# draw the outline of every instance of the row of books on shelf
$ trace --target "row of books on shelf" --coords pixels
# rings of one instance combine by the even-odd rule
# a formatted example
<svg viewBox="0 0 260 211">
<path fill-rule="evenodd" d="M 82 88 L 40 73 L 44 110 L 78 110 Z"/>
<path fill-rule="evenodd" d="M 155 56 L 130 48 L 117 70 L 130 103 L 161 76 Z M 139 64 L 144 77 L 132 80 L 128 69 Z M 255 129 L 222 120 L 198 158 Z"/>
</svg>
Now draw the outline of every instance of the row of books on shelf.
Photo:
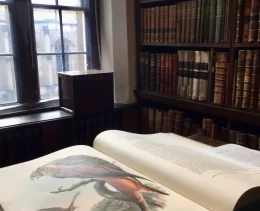
<svg viewBox="0 0 260 211">
<path fill-rule="evenodd" d="M 216 140 L 222 141 L 221 143 L 217 141 L 214 144 L 228 143 L 236 144 L 260 151 L 260 139 L 257 135 L 245 133 L 240 131 L 233 130 L 227 127 L 224 127 L 218 124 L 214 119 L 208 118 L 204 118 L 200 120 L 194 120 L 190 118 L 187 118 L 185 113 L 181 111 L 175 110 L 162 110 L 154 108 L 143 107 L 142 113 L 143 125 L 143 133 L 147 134 L 152 133 L 158 133 L 162 132 L 167 133 L 174 133 L 186 137 L 190 137 L 196 134 L 207 137 L 211 139 Z"/>
<path fill-rule="evenodd" d="M 141 41 L 145 43 L 150 42 L 189 43 L 218 43 L 223 42 L 225 43 L 229 41 L 229 10 L 230 0 L 193 0 L 183 2 L 173 5 L 161 6 L 149 8 L 142 8 L 140 16 L 141 38 Z"/>
<path fill-rule="evenodd" d="M 163 95 L 174 96 L 197 101 L 206 102 L 212 102 L 215 104 L 225 106 L 228 102 L 228 95 L 229 89 L 232 89 L 232 107 L 239 108 L 258 110 L 260 109 L 260 94 L 259 90 L 260 70 L 260 50 L 240 50 L 238 53 L 239 55 L 234 67 L 235 70 L 233 76 L 233 86 L 228 84 L 229 82 L 229 60 L 227 52 L 193 51 L 178 50 L 177 53 L 165 53 L 141 52 L 140 59 L 140 67 L 141 89 L 158 93 Z"/>
</svg>

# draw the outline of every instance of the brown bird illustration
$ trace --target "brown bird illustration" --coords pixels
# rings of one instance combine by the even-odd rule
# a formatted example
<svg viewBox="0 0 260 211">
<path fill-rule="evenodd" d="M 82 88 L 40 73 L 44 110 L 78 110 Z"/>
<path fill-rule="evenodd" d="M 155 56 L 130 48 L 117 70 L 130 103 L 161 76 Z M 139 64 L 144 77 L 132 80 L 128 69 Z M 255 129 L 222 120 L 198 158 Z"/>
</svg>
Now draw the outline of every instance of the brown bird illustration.
<svg viewBox="0 0 260 211">
<path fill-rule="evenodd" d="M 68 189 L 59 188 L 57 192 L 52 193 L 58 193 L 73 190 L 83 185 L 85 185 L 91 182 L 103 181 L 107 183 L 123 194 L 131 199 L 139 206 L 142 211 L 148 211 L 147 205 L 142 193 L 147 192 L 168 195 L 168 194 L 163 192 L 146 186 L 141 183 L 138 179 L 149 180 L 145 178 L 137 175 L 135 175 L 127 172 L 122 169 L 114 164 L 111 163 L 100 158 L 84 155 L 74 155 L 76 156 L 71 156 L 51 162 L 39 168 L 30 175 L 32 180 L 36 178 L 38 179 L 44 176 L 48 176 L 56 178 L 72 178 L 91 179 L 88 181 L 84 181 L 77 184 Z"/>
</svg>

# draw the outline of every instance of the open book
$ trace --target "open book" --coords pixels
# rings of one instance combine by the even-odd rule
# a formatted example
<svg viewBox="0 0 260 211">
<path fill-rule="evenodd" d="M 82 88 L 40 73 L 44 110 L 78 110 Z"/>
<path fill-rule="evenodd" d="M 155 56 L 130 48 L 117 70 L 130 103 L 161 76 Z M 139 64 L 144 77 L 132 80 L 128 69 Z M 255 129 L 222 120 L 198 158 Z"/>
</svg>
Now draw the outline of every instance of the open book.
<svg viewBox="0 0 260 211">
<path fill-rule="evenodd" d="M 211 210 L 216 211 L 249 210 L 254 208 L 259 211 L 260 191 L 260 153 L 235 145 L 229 145 L 213 148 L 173 134 L 163 134 L 141 135 L 119 131 L 107 131 L 98 135 L 94 142 L 94 148 L 83 146 L 70 147 L 37 159 L 24 163 L 0 169 L 0 203 L 4 211 L 119 211 L 202 211 Z"/>
</svg>

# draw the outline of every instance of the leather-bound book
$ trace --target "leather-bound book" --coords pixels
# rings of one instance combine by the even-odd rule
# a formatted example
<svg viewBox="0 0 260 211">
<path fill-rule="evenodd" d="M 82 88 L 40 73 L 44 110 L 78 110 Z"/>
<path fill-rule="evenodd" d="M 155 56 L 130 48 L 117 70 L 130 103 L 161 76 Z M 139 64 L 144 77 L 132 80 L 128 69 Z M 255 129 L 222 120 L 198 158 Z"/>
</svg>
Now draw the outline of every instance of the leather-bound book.
<svg viewBox="0 0 260 211">
<path fill-rule="evenodd" d="M 257 110 L 258 98 L 259 82 L 260 64 L 259 57 L 260 59 L 260 51 L 258 50 L 254 50 L 253 66 L 252 75 L 251 86 L 250 103 L 250 109 L 252 109 Z"/>
<path fill-rule="evenodd" d="M 169 6 L 164 6 L 164 13 L 165 11 L 164 19 L 165 17 L 164 24 L 164 42 L 169 42 L 168 37 L 169 39 L 169 17 L 170 19 L 169 12 Z"/>
<path fill-rule="evenodd" d="M 174 20 L 174 9 L 175 5 L 170 5 L 169 8 L 169 23 L 168 27 L 169 25 L 168 36 L 168 42 L 171 43 L 173 42 L 173 36 Z"/>
<path fill-rule="evenodd" d="M 210 3 L 211 0 L 205 0 L 205 6 L 204 10 L 205 9 L 204 13 L 203 30 L 203 41 L 204 43 L 208 43 L 209 41 L 209 28 L 210 12 L 210 5 L 211 1 Z"/>
<path fill-rule="evenodd" d="M 159 133 L 162 132 L 163 115 L 163 112 L 160 110 L 156 109 L 155 122 L 155 133 Z"/>
<path fill-rule="evenodd" d="M 192 1 L 188 1 L 187 3 L 187 7 L 186 20 L 186 27 L 185 38 L 185 42 L 188 43 L 190 42 L 191 25 L 191 21 L 192 9 Z"/>
<path fill-rule="evenodd" d="M 142 131 L 144 134 L 148 134 L 149 132 L 149 108 L 147 107 L 143 107 L 142 110 Z"/>
<path fill-rule="evenodd" d="M 257 150 L 259 149 L 259 141 L 258 143 L 259 140 L 257 136 L 250 134 L 248 134 L 248 146 L 250 149 Z"/>
<path fill-rule="evenodd" d="M 181 41 L 182 25 L 182 4 L 180 3 L 178 4 L 177 5 L 177 25 L 176 40 L 179 44 Z"/>
<path fill-rule="evenodd" d="M 216 23 L 216 19 L 217 5 L 217 1 L 215 0 L 210 0 L 210 9 L 209 26 L 209 43 L 214 43 L 215 41 L 215 37 Z"/>
<path fill-rule="evenodd" d="M 237 131 L 231 130 L 230 129 L 229 136 L 230 143 L 236 144 L 237 140 Z"/>
<path fill-rule="evenodd" d="M 215 79 L 214 96 L 214 104 L 223 105 L 225 104 L 226 94 L 227 73 L 228 57 L 228 53 L 222 52 L 218 52 L 216 55 L 215 75 Z"/>
<path fill-rule="evenodd" d="M 142 44 L 144 41 L 144 9 L 141 9 L 140 12 L 140 25 L 141 37 L 140 37 Z"/>
<path fill-rule="evenodd" d="M 176 53 L 174 54 L 173 55 L 173 92 L 175 96 L 177 95 L 178 79 L 178 54 Z"/>
<path fill-rule="evenodd" d="M 156 64 L 157 62 L 156 77 L 156 91 L 159 92 L 160 92 L 161 88 L 160 90 L 161 84 L 161 55 L 159 52 L 157 55 Z"/>
<path fill-rule="evenodd" d="M 150 29 L 151 33 L 150 31 L 151 34 L 150 37 L 151 35 L 150 40 L 151 42 L 155 42 L 155 36 L 156 22 L 155 23 L 156 14 L 155 7 L 154 7 L 152 8 L 151 9 L 151 31 Z"/>
<path fill-rule="evenodd" d="M 207 128 L 207 122 L 208 118 L 203 118 L 202 121 L 202 128 L 206 130 Z"/>
<path fill-rule="evenodd" d="M 168 113 L 168 131 L 170 132 L 174 132 L 175 124 L 175 119 L 176 111 L 173 110 L 169 110 Z"/>
<path fill-rule="evenodd" d="M 216 22 L 215 39 L 215 43 L 220 43 L 221 39 L 221 30 L 223 26 L 222 23 L 223 25 L 224 12 L 224 8 L 223 10 L 225 3 L 224 5 L 224 0 L 217 0 L 217 4 L 216 17 Z"/>
<path fill-rule="evenodd" d="M 157 81 L 156 75 L 157 77 L 156 70 L 156 54 L 152 53 L 150 55 L 150 90 L 152 91 L 156 91 L 156 79 Z"/>
<path fill-rule="evenodd" d="M 205 18 L 206 4 L 207 0 L 202 0 L 201 8 L 201 12 L 200 25 L 199 40 L 200 43 L 203 42 L 204 36 L 204 32 L 205 26 L 204 28 L 204 23 L 206 16 Z"/>
<path fill-rule="evenodd" d="M 207 119 L 206 124 L 206 135 L 209 137 L 211 137 L 212 131 L 212 126 L 214 121 L 211 119 Z"/>
<path fill-rule="evenodd" d="M 142 90 L 145 90 L 145 54 L 144 52 L 140 52 L 140 77 L 141 75 L 140 80 L 140 85 Z"/>
<path fill-rule="evenodd" d="M 189 74 L 189 51 L 184 51 L 184 58 L 183 73 L 183 87 L 182 91 L 183 93 L 182 97 L 187 98 L 188 98 L 188 90 Z"/>
<path fill-rule="evenodd" d="M 144 38 L 142 39 L 144 39 L 144 43 L 147 43 L 147 34 L 148 20 L 148 9 L 144 9 L 143 11 L 144 15 L 144 24 L 143 22 L 144 26 L 144 30 L 143 35 Z"/>
<path fill-rule="evenodd" d="M 260 42 L 260 18 L 258 20 L 258 31 L 257 42 Z M 260 17 L 260 5 L 259 6 L 259 12 L 258 16 Z M 260 4 L 260 2 L 258 3 Z"/>
<path fill-rule="evenodd" d="M 171 131 L 169 131 L 168 122 L 168 111 L 163 111 L 163 121 L 162 132 L 167 133 Z"/>
<path fill-rule="evenodd" d="M 222 127 L 221 130 L 221 141 L 225 142 L 229 142 L 229 129 Z"/>
<path fill-rule="evenodd" d="M 193 84 L 192 99 L 194 100 L 198 100 L 199 98 L 199 91 L 200 75 L 201 58 L 201 51 L 195 51 L 195 61 L 193 75 Z"/>
<path fill-rule="evenodd" d="M 173 83 L 174 79 L 173 66 L 173 54 L 169 54 L 169 62 L 168 67 L 169 71 L 169 75 L 168 82 L 169 88 L 168 92 L 169 91 L 168 93 L 171 97 L 173 94 L 174 87 Z"/>
<path fill-rule="evenodd" d="M 161 63 L 160 74 L 161 72 L 160 77 L 160 93 L 163 94 L 165 93 L 165 55 L 163 52 L 161 55 Z"/>
<path fill-rule="evenodd" d="M 247 134 L 243 133 L 237 133 L 237 139 L 236 144 L 247 147 L 248 145 L 248 138 Z"/>
<path fill-rule="evenodd" d="M 236 97 L 236 88 L 237 80 L 236 82 L 237 78 L 238 65 L 238 61 L 236 60 L 235 60 L 234 65 L 233 81 L 232 88 L 232 107 L 235 107 Z"/>
<path fill-rule="evenodd" d="M 178 75 L 177 90 L 177 96 L 182 97 L 183 97 L 183 76 L 184 60 L 184 51 L 178 51 Z"/>
<path fill-rule="evenodd" d="M 172 8 L 173 6 L 173 16 L 172 31 L 172 42 L 175 43 L 176 43 L 177 29 L 177 5 L 173 5 Z"/>
<path fill-rule="evenodd" d="M 243 42 L 248 42 L 249 40 L 249 34 L 250 22 L 251 8 L 252 0 L 245 0 L 245 4 L 244 17 L 243 34 Z"/>
<path fill-rule="evenodd" d="M 190 42 L 193 43 L 196 41 L 196 37 L 197 21 L 197 0 L 193 0 L 192 2 L 191 0 L 191 22 L 190 26 L 191 24 L 190 35 Z"/>
<path fill-rule="evenodd" d="M 201 26 L 202 12 L 202 0 L 197 0 L 197 11 L 196 26 L 196 43 L 199 43 L 200 42 L 201 32 L 202 24 Z"/>
<path fill-rule="evenodd" d="M 189 137 L 191 134 L 191 126 L 192 120 L 190 119 L 184 119 L 183 134 L 184 137 Z"/>
<path fill-rule="evenodd" d="M 151 42 L 151 8 L 146 9 L 148 10 L 147 15 L 147 42 Z"/>
<path fill-rule="evenodd" d="M 164 23 L 165 19 L 165 8 L 166 7 L 162 6 L 160 8 L 160 33 L 159 38 L 160 36 L 159 42 L 164 42 L 164 37 L 165 39 L 164 33 L 165 27 L 164 29 L 165 25 Z"/>
<path fill-rule="evenodd" d="M 169 85 L 169 79 L 170 75 L 169 71 L 170 73 L 169 64 L 169 54 L 165 54 L 165 73 L 164 78 L 165 76 L 164 85 L 164 93 L 167 95 L 169 95 L 170 86 Z"/>
<path fill-rule="evenodd" d="M 156 7 L 155 10 L 155 42 L 160 42 L 160 7 Z"/>
<path fill-rule="evenodd" d="M 187 2 L 183 2 L 182 5 L 182 19 L 181 23 L 182 25 L 181 38 L 181 42 L 184 43 L 185 41 L 186 26 L 187 18 Z"/>
<path fill-rule="evenodd" d="M 236 35 L 235 42 L 240 42 L 242 41 L 243 31 L 244 15 L 244 6 L 245 0 L 238 0 L 237 10 L 236 15 Z"/>
<path fill-rule="evenodd" d="M 145 89 L 148 90 L 150 89 L 150 55 L 147 51 L 145 54 L 145 72 L 144 70 L 145 74 Z"/>
<path fill-rule="evenodd" d="M 238 66 L 237 74 L 236 85 L 236 93 L 235 108 L 242 108 L 243 95 L 244 81 L 245 72 L 246 54 L 246 50 L 241 50 L 239 51 Z"/>
<path fill-rule="evenodd" d="M 184 113 L 182 112 L 176 111 L 175 118 L 174 133 L 180 135 L 182 135 L 183 131 L 183 125 L 184 117 Z"/>
<path fill-rule="evenodd" d="M 253 60 L 253 50 L 247 50 L 246 56 L 245 73 L 244 80 L 243 95 L 242 108 L 250 108 L 250 103 L 251 85 L 252 78 Z"/>
<path fill-rule="evenodd" d="M 188 99 L 192 99 L 193 89 L 193 76 L 195 61 L 195 51 L 189 51 L 189 74 L 188 89 Z"/>
<path fill-rule="evenodd" d="M 219 133 L 218 126 L 216 124 L 212 124 L 211 138 L 214 139 L 218 139 L 219 137 Z"/>
<path fill-rule="evenodd" d="M 156 110 L 153 108 L 149 108 L 149 133 L 154 133 L 155 131 L 155 116 Z"/>
<path fill-rule="evenodd" d="M 251 9 L 250 19 L 249 32 L 249 39 L 248 37 L 249 42 L 256 42 L 257 40 L 258 32 L 258 28 L 259 12 L 259 0 L 252 0 Z"/>
<path fill-rule="evenodd" d="M 208 97 L 208 78 L 209 72 L 210 52 L 202 51 L 201 54 L 201 62 L 200 66 L 199 81 L 199 101 L 207 101 Z"/>
<path fill-rule="evenodd" d="M 224 14 L 223 29 L 222 37 L 221 41 L 226 43 L 227 41 L 228 43 L 229 25 L 229 21 L 230 13 L 229 15 L 230 4 L 230 0 L 225 0 L 225 5 L 226 3 L 225 8 Z"/>
</svg>

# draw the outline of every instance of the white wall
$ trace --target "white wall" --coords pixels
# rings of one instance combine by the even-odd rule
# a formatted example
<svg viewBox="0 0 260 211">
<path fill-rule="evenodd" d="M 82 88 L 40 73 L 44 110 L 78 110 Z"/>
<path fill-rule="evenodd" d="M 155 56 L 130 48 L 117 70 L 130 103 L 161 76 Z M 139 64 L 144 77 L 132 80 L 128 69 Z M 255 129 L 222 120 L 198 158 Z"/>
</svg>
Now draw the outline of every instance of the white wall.
<svg viewBox="0 0 260 211">
<path fill-rule="evenodd" d="M 101 66 L 103 70 L 115 71 L 114 72 L 115 102 L 118 103 L 131 103 L 135 101 L 133 91 L 136 87 L 136 74 L 135 33 L 135 23 L 134 0 L 101 0 L 101 49 L 102 47 L 101 55 L 102 53 Z"/>
</svg>

